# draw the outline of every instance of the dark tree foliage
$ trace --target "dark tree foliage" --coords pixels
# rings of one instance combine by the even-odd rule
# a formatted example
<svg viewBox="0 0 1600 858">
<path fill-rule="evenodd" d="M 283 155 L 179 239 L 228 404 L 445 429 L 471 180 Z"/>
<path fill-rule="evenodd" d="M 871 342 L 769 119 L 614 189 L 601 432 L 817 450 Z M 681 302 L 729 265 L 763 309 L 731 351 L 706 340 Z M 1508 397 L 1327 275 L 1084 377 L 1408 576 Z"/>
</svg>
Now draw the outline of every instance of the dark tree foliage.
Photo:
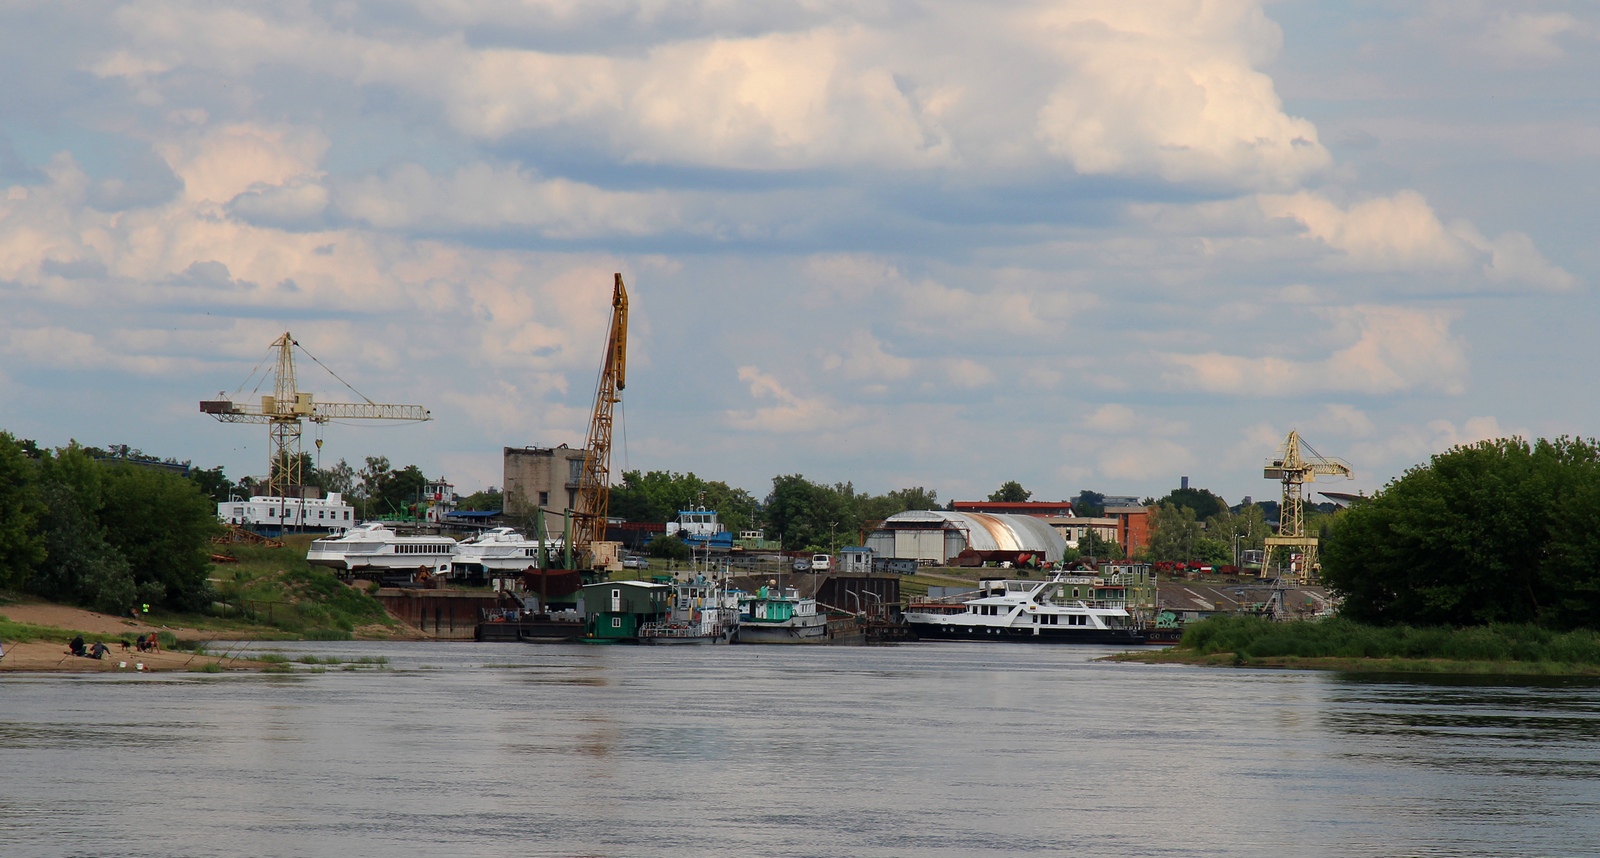
<svg viewBox="0 0 1600 858">
<path fill-rule="evenodd" d="M 490 489 L 476 492 L 458 500 L 457 509 L 468 511 L 500 511 L 504 509 L 504 497 L 502 491 Z"/>
<path fill-rule="evenodd" d="M 1085 489 L 1080 491 L 1073 501 L 1074 513 L 1081 517 L 1101 517 L 1104 513 L 1104 494 Z"/>
<path fill-rule="evenodd" d="M 187 479 L 166 471 L 129 465 L 116 465 L 105 469 L 103 504 L 99 518 L 106 531 L 106 540 L 125 557 L 136 584 L 140 600 L 179 610 L 196 611 L 208 608 L 212 593 L 207 581 L 209 566 L 208 540 L 219 530 L 214 503 Z"/>
<path fill-rule="evenodd" d="M 8 433 L 0 432 L 0 588 L 14 588 L 22 585 L 36 564 L 43 559 L 45 549 L 35 524 L 40 511 L 33 464 L 22 445 Z"/>
<path fill-rule="evenodd" d="M 1559 439 L 1528 443 L 1520 439 L 1503 439 L 1454 448 L 1407 472 L 1368 501 L 1356 505 L 1335 519 L 1323 552 L 1322 579 L 1344 597 L 1343 614 L 1357 621 L 1378 624 L 1475 626 L 1493 623 L 1533 623 L 1559 630 L 1600 625 L 1600 449 L 1593 440 Z"/>
<path fill-rule="evenodd" d="M 1026 502 L 1032 497 L 1032 492 L 1026 489 L 1018 482 L 1014 480 L 1005 482 L 994 492 L 987 497 L 990 502 Z"/>
<path fill-rule="evenodd" d="M 138 600 L 137 588 L 127 559 L 107 541 L 105 531 L 95 516 L 80 501 L 77 490 L 65 481 L 53 481 L 42 484 L 40 494 L 46 510 L 42 520 L 46 559 L 39 564 L 28 584 L 29 591 L 49 599 L 83 605 L 106 613 L 123 614 Z"/>
<path fill-rule="evenodd" d="M 1169 504 L 1175 507 L 1190 509 L 1195 513 L 1196 519 L 1203 521 L 1215 515 L 1228 511 L 1229 507 L 1223 499 L 1210 491 L 1202 488 L 1175 489 L 1166 496 L 1157 501 L 1156 505 Z"/>
<path fill-rule="evenodd" d="M 216 503 L 224 503 L 230 501 L 230 494 L 236 487 L 234 483 L 225 476 L 223 467 L 219 466 L 209 469 L 191 468 L 187 476 L 208 496 Z"/>
<path fill-rule="evenodd" d="M 609 507 L 611 516 L 638 522 L 665 522 L 675 518 L 678 512 L 701 507 L 716 511 L 722 524 L 732 533 L 750 529 L 754 523 L 757 505 L 754 497 L 745 490 L 734 488 L 721 481 L 705 481 L 693 473 L 683 474 L 667 471 L 644 472 L 633 470 L 624 473 L 622 481 L 610 489 Z"/>
</svg>

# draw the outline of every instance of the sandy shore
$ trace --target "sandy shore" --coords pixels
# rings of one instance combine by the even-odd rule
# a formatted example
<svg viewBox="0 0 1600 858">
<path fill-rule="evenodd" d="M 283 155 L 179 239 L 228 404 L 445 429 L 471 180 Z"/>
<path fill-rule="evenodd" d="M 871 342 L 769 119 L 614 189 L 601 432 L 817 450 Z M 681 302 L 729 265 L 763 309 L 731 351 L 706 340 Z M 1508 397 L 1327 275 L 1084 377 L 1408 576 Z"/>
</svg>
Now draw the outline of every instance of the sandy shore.
<svg viewBox="0 0 1600 858">
<path fill-rule="evenodd" d="M 224 658 L 220 655 L 197 655 L 182 651 L 140 652 L 133 650 L 122 652 L 119 644 L 108 643 L 112 651 L 100 660 L 70 655 L 63 644 L 44 642 L 19 643 L 4 642 L 4 656 L 0 658 L 0 672 L 121 672 L 195 670 L 209 664 L 219 664 L 224 670 L 258 670 L 266 665 L 257 662 Z"/>
<path fill-rule="evenodd" d="M 139 652 L 133 647 L 123 651 L 121 641 L 133 642 L 139 635 L 165 631 L 183 639 L 202 640 L 236 637 L 237 633 L 220 632 L 162 625 L 44 602 L 24 601 L 0 606 L 0 616 L 15 622 L 84 632 L 86 644 L 91 646 L 97 641 L 104 641 L 110 650 L 103 660 L 72 656 L 63 643 L 0 641 L 4 651 L 0 659 L 0 671 L 120 672 L 191 670 L 218 663 L 225 669 L 254 670 L 263 667 L 262 663 L 223 658 L 221 654 L 203 655 L 177 651 Z"/>
</svg>

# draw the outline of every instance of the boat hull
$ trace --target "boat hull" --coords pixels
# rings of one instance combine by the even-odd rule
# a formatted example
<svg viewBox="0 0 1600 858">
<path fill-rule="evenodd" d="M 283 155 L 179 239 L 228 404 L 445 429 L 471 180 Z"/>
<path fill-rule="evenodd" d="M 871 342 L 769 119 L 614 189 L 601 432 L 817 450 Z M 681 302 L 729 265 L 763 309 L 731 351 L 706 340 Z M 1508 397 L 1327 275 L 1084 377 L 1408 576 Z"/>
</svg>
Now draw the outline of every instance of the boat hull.
<svg viewBox="0 0 1600 858">
<path fill-rule="evenodd" d="M 1014 628 L 991 626 L 913 622 L 907 623 L 920 640 L 949 640 L 1060 644 L 1142 645 L 1146 643 L 1145 635 L 1130 629 L 1058 628 L 1040 628 L 1036 634 L 1034 627 Z"/>
<path fill-rule="evenodd" d="M 819 614 L 780 623 L 758 622 L 740 622 L 738 642 L 752 644 L 793 644 L 824 643 L 828 642 L 828 627 L 827 616 Z"/>
<path fill-rule="evenodd" d="M 475 628 L 475 641 L 486 642 L 565 643 L 575 641 L 582 636 L 584 629 L 583 621 L 548 619 L 524 619 L 494 622 L 481 622 Z"/>
</svg>

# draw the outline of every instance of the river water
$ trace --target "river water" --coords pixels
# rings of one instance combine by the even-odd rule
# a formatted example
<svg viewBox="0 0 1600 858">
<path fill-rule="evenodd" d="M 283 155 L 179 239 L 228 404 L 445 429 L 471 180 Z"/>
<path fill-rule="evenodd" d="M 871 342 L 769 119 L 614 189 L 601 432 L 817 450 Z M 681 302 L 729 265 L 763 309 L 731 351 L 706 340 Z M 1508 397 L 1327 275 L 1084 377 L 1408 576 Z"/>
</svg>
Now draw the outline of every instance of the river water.
<svg viewBox="0 0 1600 858">
<path fill-rule="evenodd" d="M 529 646 L 514 644 L 321 642 L 279 646 L 286 656 L 387 657 L 385 667 L 278 675 L 3 675 L 0 693 L 0 856 L 21 856 L 791 856 L 1156 855 L 1189 856 L 1600 855 L 1600 687 L 1593 682 L 1376 679 L 1321 673 L 1114 664 L 1092 661 L 1107 649 L 950 642 L 870 648 Z"/>
</svg>

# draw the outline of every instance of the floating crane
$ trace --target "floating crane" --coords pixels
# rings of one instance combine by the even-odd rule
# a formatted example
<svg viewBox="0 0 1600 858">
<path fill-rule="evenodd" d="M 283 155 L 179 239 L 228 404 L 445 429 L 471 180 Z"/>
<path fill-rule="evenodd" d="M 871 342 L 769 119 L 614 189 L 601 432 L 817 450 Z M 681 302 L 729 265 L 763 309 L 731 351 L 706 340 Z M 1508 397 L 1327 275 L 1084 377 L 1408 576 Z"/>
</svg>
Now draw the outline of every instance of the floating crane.
<svg viewBox="0 0 1600 858">
<path fill-rule="evenodd" d="M 1278 536 L 1265 539 L 1265 547 L 1269 553 L 1278 546 L 1299 548 L 1303 558 L 1301 572 L 1302 583 L 1312 575 L 1317 568 L 1318 537 L 1305 534 L 1302 500 L 1304 483 L 1314 482 L 1318 476 L 1341 476 L 1353 480 L 1353 470 L 1349 464 L 1341 460 L 1324 457 L 1303 441 L 1296 430 L 1291 430 L 1275 456 L 1264 468 L 1264 478 L 1282 481 L 1282 495 Z"/>
<path fill-rule="evenodd" d="M 426 421 L 431 419 L 430 412 L 421 405 L 377 404 L 351 388 L 365 402 L 359 403 L 315 402 L 311 393 L 297 391 L 293 349 L 300 345 L 286 332 L 270 346 L 277 353 L 273 394 L 261 396 L 259 404 L 236 402 L 225 395 L 199 402 L 200 411 L 226 423 L 269 424 L 270 450 L 267 495 L 278 498 L 301 497 L 304 480 L 301 440 L 303 423 L 324 424 L 332 420 L 359 419 Z M 301 346 L 301 350 L 316 363 L 322 364 Z"/>
<path fill-rule="evenodd" d="M 614 406 L 621 402 L 621 392 L 626 386 L 626 354 L 628 299 L 622 275 L 617 272 L 614 283 L 611 322 L 593 408 L 574 512 L 573 542 L 584 555 L 584 565 L 590 568 L 620 569 L 616 556 L 618 544 L 604 541 L 609 510 L 610 459 Z"/>
</svg>

